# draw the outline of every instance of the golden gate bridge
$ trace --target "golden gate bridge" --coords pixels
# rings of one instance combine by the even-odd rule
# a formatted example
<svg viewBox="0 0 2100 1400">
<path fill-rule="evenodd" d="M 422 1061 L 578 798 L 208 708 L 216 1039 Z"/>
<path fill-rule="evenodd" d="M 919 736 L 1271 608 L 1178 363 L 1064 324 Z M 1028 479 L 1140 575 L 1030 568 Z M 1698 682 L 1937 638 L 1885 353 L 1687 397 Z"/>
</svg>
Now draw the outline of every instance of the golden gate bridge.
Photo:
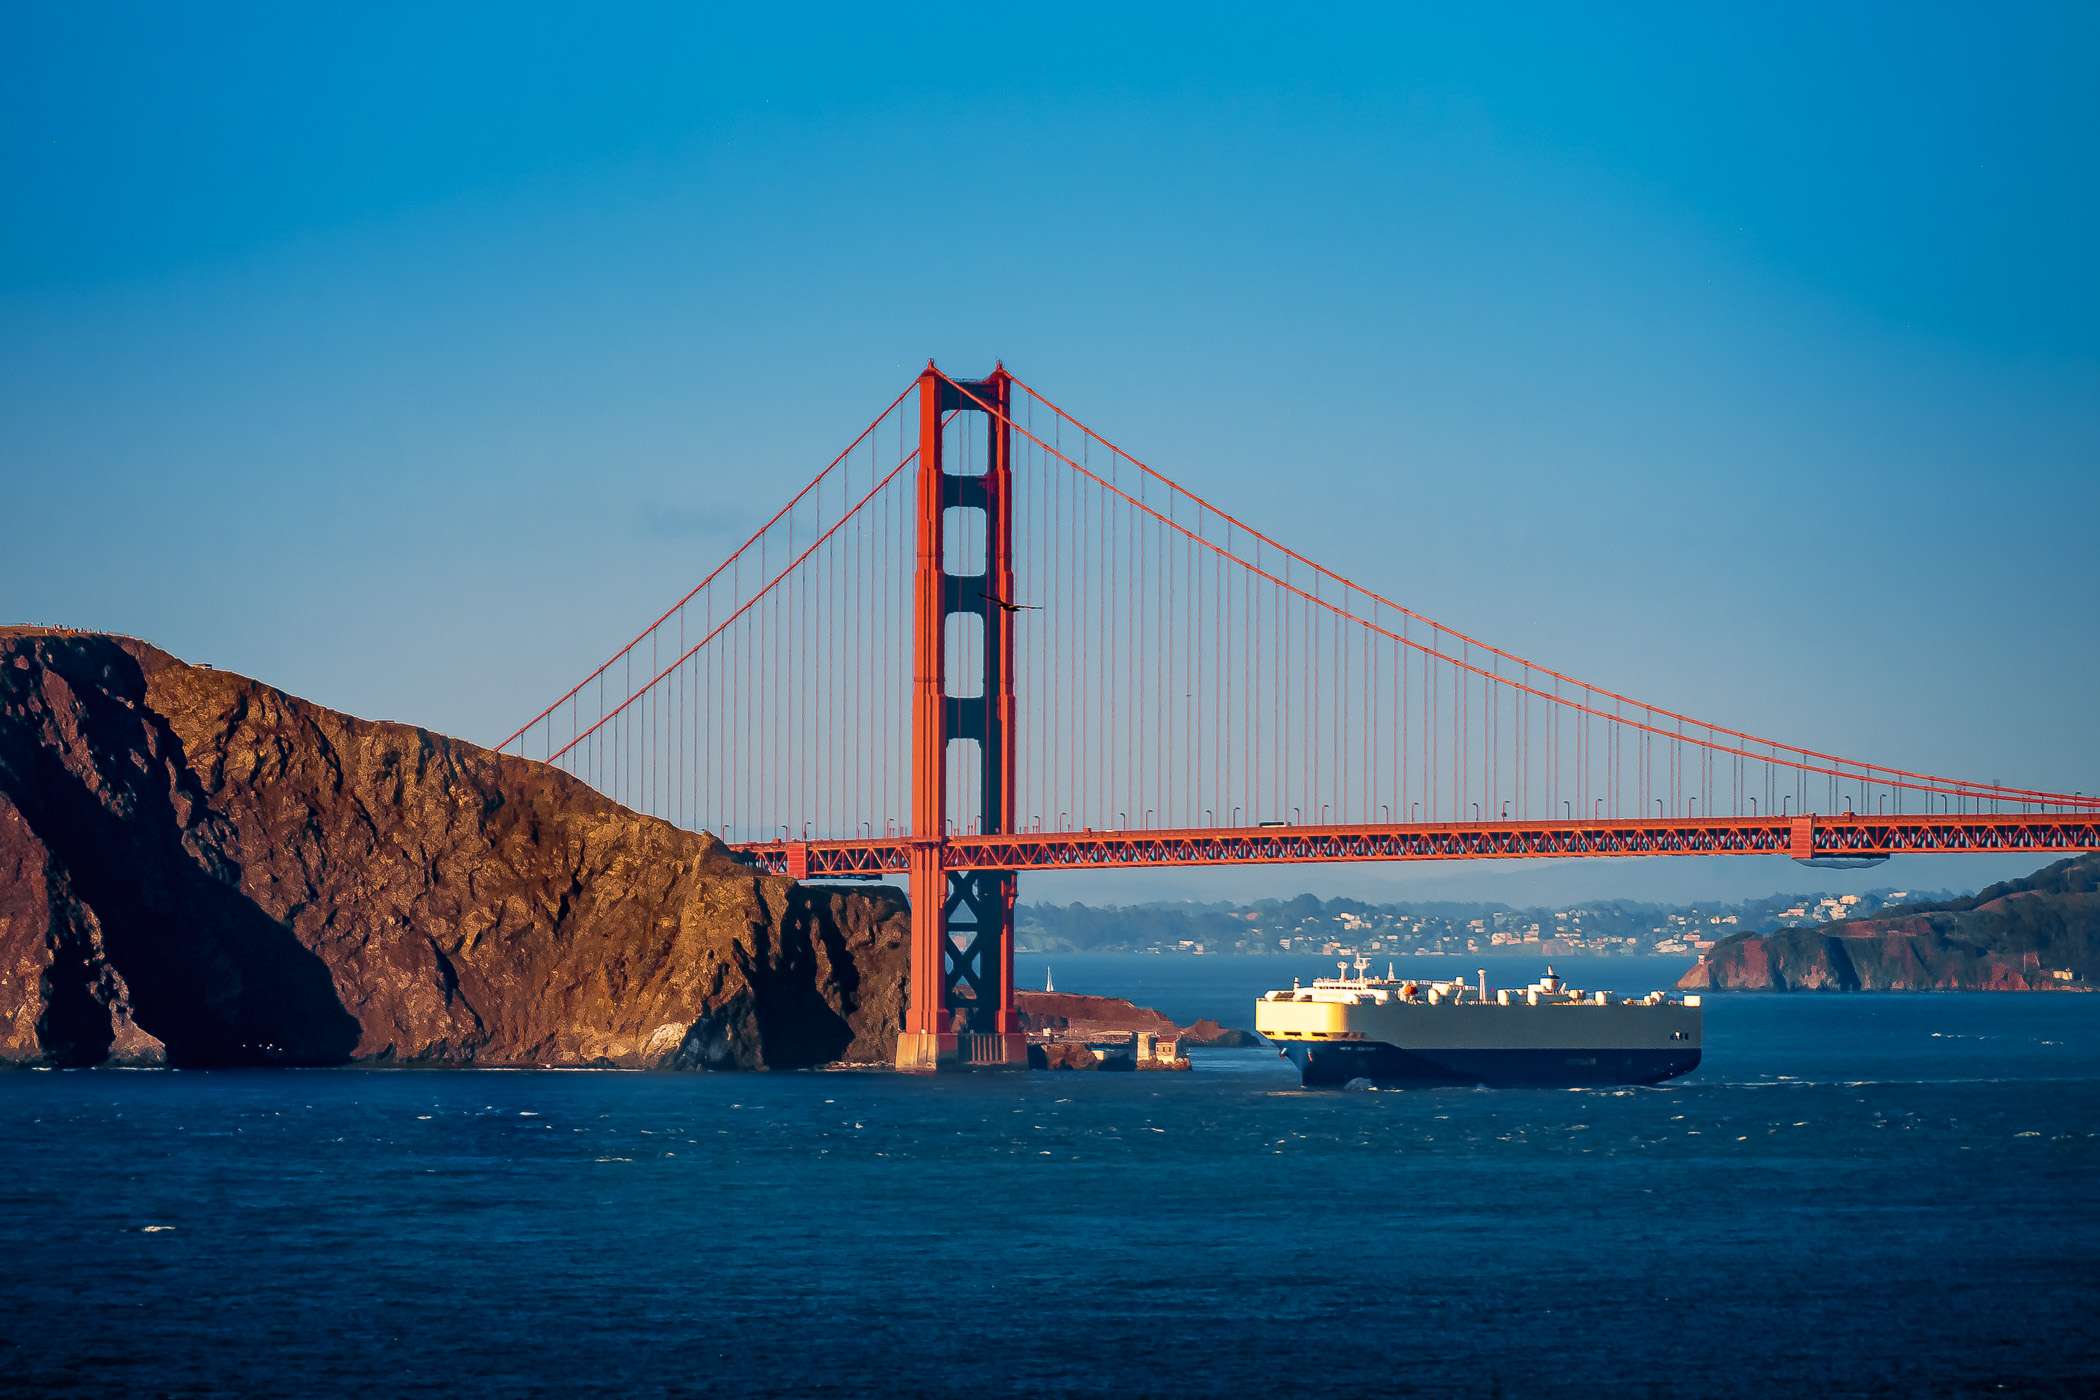
<svg viewBox="0 0 2100 1400">
<path fill-rule="evenodd" d="M 1961 780 L 1869 764 L 1696 720 L 1583 682 L 1441 626 L 1319 565 L 1142 464 L 1000 367 L 984 380 L 954 379 L 932 364 L 794 498 L 663 616 L 499 746 L 555 764 L 633 809 L 718 835 L 762 868 L 800 878 L 911 877 L 912 985 L 898 1064 L 912 1068 L 1026 1060 L 1012 993 L 1014 878 L 1020 870 L 1269 863 L 1776 853 L 1815 863 L 1865 862 L 1900 853 L 2100 850 L 2100 798 Z"/>
</svg>

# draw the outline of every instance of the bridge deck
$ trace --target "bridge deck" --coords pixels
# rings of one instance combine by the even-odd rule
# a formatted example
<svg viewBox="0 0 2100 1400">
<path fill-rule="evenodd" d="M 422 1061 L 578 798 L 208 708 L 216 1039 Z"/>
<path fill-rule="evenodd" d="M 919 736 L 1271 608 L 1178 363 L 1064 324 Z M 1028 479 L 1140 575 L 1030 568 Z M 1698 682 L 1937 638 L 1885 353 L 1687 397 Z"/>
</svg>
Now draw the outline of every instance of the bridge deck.
<svg viewBox="0 0 2100 1400">
<path fill-rule="evenodd" d="M 1103 832 L 1096 831 L 949 837 L 942 862 L 949 869 L 1037 870 L 1379 861 L 1765 854 L 1823 857 L 1869 857 L 1909 853 L 2010 852 L 2069 853 L 2100 849 L 2100 817 L 2090 812 L 1835 818 L 1634 819 L 1587 821 L 1503 821 L 1355 826 L 1310 826 Z M 741 843 L 732 847 L 772 872 L 821 877 L 903 873 L 908 868 L 912 837 L 830 841 Z"/>
</svg>

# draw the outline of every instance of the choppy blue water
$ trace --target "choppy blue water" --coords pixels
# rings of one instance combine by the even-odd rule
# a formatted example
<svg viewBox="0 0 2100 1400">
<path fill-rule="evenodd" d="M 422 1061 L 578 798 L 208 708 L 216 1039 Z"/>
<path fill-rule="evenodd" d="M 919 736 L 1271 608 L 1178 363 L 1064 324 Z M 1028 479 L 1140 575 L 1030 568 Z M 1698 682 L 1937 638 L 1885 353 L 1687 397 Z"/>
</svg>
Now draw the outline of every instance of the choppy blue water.
<svg viewBox="0 0 2100 1400">
<path fill-rule="evenodd" d="M 400 1071 L 14 1074 L 0 1079 L 0 1388 L 40 1394 L 1472 1395 L 2091 1394 L 2100 1368 L 2100 996 L 1717 997 L 1708 1002 L 1705 1067 L 1674 1085 L 1631 1091 L 1304 1092 L 1269 1051 L 1201 1051 L 1190 1075 L 1006 1074 L 919 1079 L 880 1074 L 678 1075 Z M 1172 959 L 1058 972 L 1060 989 L 1126 993 Z M 1182 978 L 1198 1015 L 1238 977 L 1267 982 L 1274 970 L 1217 960 Z"/>
</svg>

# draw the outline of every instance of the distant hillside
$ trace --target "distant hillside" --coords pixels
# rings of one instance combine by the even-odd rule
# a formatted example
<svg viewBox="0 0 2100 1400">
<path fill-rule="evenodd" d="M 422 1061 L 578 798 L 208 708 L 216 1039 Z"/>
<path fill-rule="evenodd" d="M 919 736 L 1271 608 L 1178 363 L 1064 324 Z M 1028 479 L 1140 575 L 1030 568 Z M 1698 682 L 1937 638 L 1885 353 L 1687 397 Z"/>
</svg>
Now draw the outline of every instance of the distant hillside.
<svg viewBox="0 0 2100 1400">
<path fill-rule="evenodd" d="M 2036 990 L 2093 986 L 2100 977 L 2100 853 L 2057 862 L 2029 877 L 1995 885 L 1974 896 L 1942 902 L 1895 906 L 1874 917 L 1759 935 L 1739 935 L 1720 941 L 1678 984 L 1686 990 Z"/>
<path fill-rule="evenodd" d="M 1501 951 L 1559 956 L 1613 954 L 1680 954 L 1728 934 L 1815 925 L 1838 914 L 1857 919 L 1876 916 L 1913 898 L 1908 890 L 1883 889 L 1837 896 L 1795 892 L 1736 902 L 1712 901 L 1670 906 L 1609 899 L 1520 909 L 1500 903 L 1409 902 L 1376 904 L 1348 898 L 1320 899 L 1308 893 L 1289 900 L 1267 899 L 1248 904 L 1179 902 L 1113 906 L 1023 904 L 1017 908 L 1017 933 L 1021 950 L 1042 953 L 1107 952 L 1188 952 L 1255 954 L 1460 954 Z M 1951 895 L 1938 891 L 1918 898 L 1946 899 Z"/>
</svg>

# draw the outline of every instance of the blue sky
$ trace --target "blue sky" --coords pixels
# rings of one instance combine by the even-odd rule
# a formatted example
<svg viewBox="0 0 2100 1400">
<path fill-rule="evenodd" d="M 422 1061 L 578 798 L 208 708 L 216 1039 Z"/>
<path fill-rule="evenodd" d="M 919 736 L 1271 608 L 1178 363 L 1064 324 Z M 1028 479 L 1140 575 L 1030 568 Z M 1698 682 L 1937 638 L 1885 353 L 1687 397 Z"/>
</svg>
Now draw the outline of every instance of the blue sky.
<svg viewBox="0 0 2100 1400">
<path fill-rule="evenodd" d="M 9 510 L 0 617 L 128 631 L 348 710 L 495 740 L 640 627 L 838 449 L 929 355 L 964 373 L 1006 363 L 1167 473 L 1427 615 L 1652 703 L 1870 760 L 2045 787 L 2100 788 L 2092 699 L 2100 685 L 2100 83 L 2100 12 L 2088 6 L 1478 8 L 874 10 L 491 6 L 314 8 L 14 5 L 0 19 L 0 481 Z M 1632 867 L 1567 875 L 1625 886 L 1725 876 Z M 1974 883 L 2004 872 L 1962 863 L 1901 882 Z M 1789 885 L 1786 866 L 1727 867 L 1726 880 Z M 1391 878 L 1360 870 L 1315 877 L 1353 891 Z"/>
</svg>

